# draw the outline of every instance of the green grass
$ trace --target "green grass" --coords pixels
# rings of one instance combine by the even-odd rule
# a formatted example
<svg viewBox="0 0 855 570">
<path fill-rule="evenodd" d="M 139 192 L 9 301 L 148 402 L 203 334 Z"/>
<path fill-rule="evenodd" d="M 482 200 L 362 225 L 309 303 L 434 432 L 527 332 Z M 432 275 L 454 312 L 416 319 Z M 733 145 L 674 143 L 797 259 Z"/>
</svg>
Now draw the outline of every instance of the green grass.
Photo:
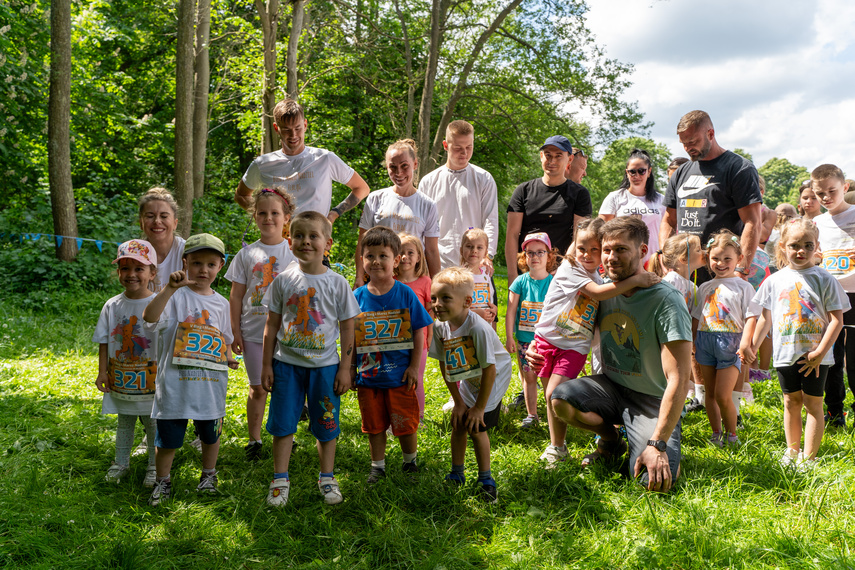
<svg viewBox="0 0 855 570">
<path fill-rule="evenodd" d="M 441 481 L 450 464 L 449 427 L 438 408 L 448 398 L 435 361 L 429 361 L 426 379 L 428 414 L 418 447 L 423 471 L 415 485 L 390 467 L 388 478 L 369 491 L 363 483 L 369 467 L 367 438 L 361 432 L 355 396 L 345 396 L 336 469 L 346 501 L 337 507 L 325 507 L 316 488 L 317 458 L 311 436 L 301 424 L 291 465 L 292 490 L 289 505 L 276 511 L 263 502 L 273 466 L 269 454 L 255 466 L 244 461 L 246 377 L 242 370 L 231 376 L 220 468 L 220 498 L 197 497 L 194 491 L 200 466 L 198 454 L 187 445 L 178 453 L 173 474 L 174 500 L 157 509 L 146 506 L 149 491 L 141 486 L 146 458 L 133 457 L 130 477 L 117 486 L 103 481 L 114 451 L 116 416 L 100 416 L 100 396 L 94 385 L 98 362 L 91 336 L 103 299 L 74 293 L 40 301 L 7 299 L 0 311 L 0 567 L 57 568 L 427 568 L 828 568 L 855 567 L 853 433 L 847 430 L 827 433 L 822 446 L 823 465 L 809 475 L 783 471 L 776 462 L 783 447 L 781 394 L 774 381 L 754 386 L 757 402 L 744 411 L 747 427 L 741 435 L 745 445 L 733 452 L 707 446 L 708 428 L 704 414 L 685 418 L 683 477 L 672 494 L 648 494 L 632 481 L 598 467 L 583 473 L 577 460 L 594 448 L 591 435 L 572 430 L 568 437 L 571 458 L 556 470 L 544 470 L 537 459 L 547 442 L 545 426 L 531 433 L 519 430 L 520 415 L 507 414 L 491 437 L 494 473 L 499 486 L 500 504 L 488 507 L 472 496 L 473 483 L 456 492 Z M 390 445 L 389 466 L 400 463 L 400 448 Z M 467 473 L 473 481 L 476 467 L 471 449 L 467 456 Z"/>
</svg>

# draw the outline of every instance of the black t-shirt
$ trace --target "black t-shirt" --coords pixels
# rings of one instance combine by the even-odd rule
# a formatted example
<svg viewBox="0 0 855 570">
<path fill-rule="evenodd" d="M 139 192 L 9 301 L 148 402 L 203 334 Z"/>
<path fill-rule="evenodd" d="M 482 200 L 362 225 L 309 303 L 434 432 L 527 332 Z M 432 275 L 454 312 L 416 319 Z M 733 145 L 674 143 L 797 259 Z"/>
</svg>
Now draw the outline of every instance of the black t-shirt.
<svg viewBox="0 0 855 570">
<path fill-rule="evenodd" d="M 563 254 L 572 242 L 574 233 L 574 215 L 585 217 L 592 216 L 592 205 L 590 195 L 586 188 L 570 180 L 558 186 L 547 186 L 540 177 L 521 184 L 516 188 L 511 198 L 507 211 L 524 214 L 518 244 L 518 252 L 526 235 L 533 232 L 545 232 L 549 236 L 553 246 Z"/>
<path fill-rule="evenodd" d="M 738 209 L 762 201 L 757 170 L 750 161 L 730 151 L 725 151 L 721 156 L 709 161 L 691 161 L 680 166 L 670 178 L 664 201 L 664 207 L 677 209 L 676 232 L 700 235 L 704 246 L 710 235 L 723 228 L 727 229 L 740 236 L 744 225 L 739 216 Z"/>
</svg>

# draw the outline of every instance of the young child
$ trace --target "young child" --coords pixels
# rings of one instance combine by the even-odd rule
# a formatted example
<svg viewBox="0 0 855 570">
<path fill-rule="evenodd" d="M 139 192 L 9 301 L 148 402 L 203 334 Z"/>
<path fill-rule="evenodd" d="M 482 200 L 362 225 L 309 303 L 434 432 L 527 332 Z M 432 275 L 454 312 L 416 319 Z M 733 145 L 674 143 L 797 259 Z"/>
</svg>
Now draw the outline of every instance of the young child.
<svg viewBox="0 0 855 570">
<path fill-rule="evenodd" d="M 714 279 L 701 285 L 698 291 L 699 302 L 692 312 L 695 356 L 700 368 L 705 390 L 711 397 L 706 400 L 706 411 L 713 432 L 709 442 L 719 447 L 740 444 L 736 434 L 739 403 L 742 392 L 734 390 L 741 370 L 741 365 L 737 354 L 744 325 L 754 291 L 750 284 L 735 275 L 735 269 L 743 258 L 739 238 L 726 229 L 715 233 L 707 244 L 710 271 Z M 726 441 L 721 430 L 726 430 Z"/>
<path fill-rule="evenodd" d="M 361 311 L 356 320 L 355 326 L 357 375 L 356 380 L 358 401 L 362 420 L 362 432 L 369 434 L 371 466 L 367 482 L 372 485 L 386 476 L 386 429 L 391 426 L 392 433 L 399 439 L 403 457 L 403 473 L 417 473 L 417 433 L 419 422 L 419 409 L 416 388 L 424 379 L 418 375 L 426 328 L 433 320 L 412 290 L 394 279 L 394 268 L 399 263 L 401 241 L 392 229 L 377 225 L 365 232 L 362 242 L 362 258 L 364 273 L 369 276 L 369 282 L 354 292 Z"/>
<path fill-rule="evenodd" d="M 497 306 L 492 302 L 495 294 L 495 288 L 492 278 L 481 263 L 487 256 L 489 245 L 489 239 L 486 232 L 478 228 L 471 228 L 462 235 L 460 251 L 461 265 L 473 273 L 474 285 L 474 290 L 471 310 L 486 320 L 496 332 L 497 326 Z"/>
<path fill-rule="evenodd" d="M 143 312 L 146 330 L 160 332 L 156 386 L 152 417 L 157 420 L 156 451 L 157 480 L 148 504 L 156 506 L 171 496 L 170 472 L 176 449 L 182 445 L 188 421 L 192 418 L 202 443 L 202 472 L 197 492 L 216 493 L 217 479 L 216 466 L 225 407 L 229 368 L 237 368 L 237 362 L 232 360 L 229 346 L 233 340 L 227 300 L 212 289 L 211 285 L 224 264 L 225 250 L 223 242 L 211 234 L 196 234 L 186 241 L 183 254 L 185 270 L 172 273 L 166 286 L 156 295 Z"/>
<path fill-rule="evenodd" d="M 267 503 L 272 506 L 283 506 L 287 503 L 290 487 L 288 472 L 294 437 L 304 404 L 308 397 L 309 429 L 316 438 L 320 465 L 318 486 L 326 504 L 339 504 L 343 498 L 333 472 L 337 438 L 340 432 L 339 416 L 340 396 L 350 389 L 352 380 L 350 366 L 353 357 L 354 339 L 354 318 L 360 310 L 346 279 L 323 265 L 324 252 L 332 245 L 332 226 L 326 217 L 316 211 L 305 211 L 295 216 L 290 226 L 290 246 L 299 264 L 292 264 L 275 278 L 262 301 L 270 309 L 264 331 L 261 381 L 264 389 L 272 393 L 266 427 L 273 438 L 274 475 L 268 490 Z M 341 360 L 336 350 L 336 342 L 341 335 Z"/>
<path fill-rule="evenodd" d="M 432 282 L 428 274 L 428 268 L 421 241 L 413 235 L 405 233 L 398 233 L 401 243 L 401 259 L 395 270 L 395 278 L 412 289 L 427 311 L 432 315 L 430 292 Z M 425 371 L 428 351 L 433 333 L 433 320 L 431 315 L 431 321 L 425 333 L 425 342 L 419 367 L 418 379 L 423 379 Z M 416 394 L 419 403 L 420 417 L 420 423 L 424 417 L 425 405 L 425 399 L 424 382 L 421 380 L 417 383 Z"/>
<path fill-rule="evenodd" d="M 652 273 L 644 272 L 617 283 L 604 284 L 598 272 L 601 261 L 601 229 L 604 223 L 599 217 L 580 222 L 569 250 L 550 285 L 544 301 L 542 314 L 535 328 L 535 350 L 546 359 L 538 377 L 544 388 L 550 437 L 550 443 L 540 458 L 551 467 L 566 459 L 567 453 L 565 442 L 567 425 L 555 416 L 551 403 L 552 392 L 560 384 L 577 377 L 583 368 L 592 345 L 599 301 L 614 297 L 637 287 L 645 288 L 659 282 L 660 278 Z M 586 467 L 592 460 L 588 458 L 582 462 Z"/>
<path fill-rule="evenodd" d="M 468 435 L 472 439 L 479 471 L 478 482 L 481 496 L 484 500 L 494 503 L 499 499 L 490 466 L 490 443 L 487 431 L 498 424 L 502 399 L 509 384 L 511 373 L 511 360 L 498 337 L 485 320 L 470 311 L 474 286 L 473 274 L 464 268 L 452 267 L 439 272 L 434 278 L 431 293 L 434 312 L 439 322 L 434 326 L 434 338 L 430 350 L 430 356 L 439 360 L 440 369 L 454 402 L 451 418 L 452 469 L 445 480 L 461 485 L 465 483 L 464 464 Z"/>
<path fill-rule="evenodd" d="M 232 329 L 234 334 L 232 349 L 235 355 L 243 355 L 250 387 L 246 406 L 249 441 L 244 449 L 247 460 L 258 460 L 262 449 L 261 426 L 267 402 L 267 393 L 261 386 L 262 345 L 264 328 L 267 318 L 267 307 L 262 304 L 263 297 L 274 278 L 295 259 L 284 235 L 293 211 L 293 198 L 281 188 L 260 189 L 253 194 L 250 210 L 261 234 L 260 239 L 237 253 L 224 276 L 232 283 L 229 299 Z"/>
<path fill-rule="evenodd" d="M 546 233 L 541 232 L 529 234 L 525 237 L 517 262 L 521 275 L 510 285 L 505 323 L 506 331 L 506 347 L 509 353 L 517 355 L 519 369 L 523 380 L 523 389 L 527 416 L 522 421 L 522 428 L 531 428 L 539 422 L 537 407 L 537 374 L 528 364 L 525 353 L 529 345 L 534 339 L 534 330 L 540 318 L 546 294 L 558 264 L 556 252 L 552 250 L 551 241 Z"/>
<path fill-rule="evenodd" d="M 145 240 L 131 240 L 120 245 L 116 260 L 118 277 L 124 292 L 108 300 L 102 309 L 93 337 L 93 342 L 99 343 L 99 370 L 95 384 L 103 394 L 101 414 L 118 414 L 115 459 L 106 473 L 106 481 L 118 483 L 128 473 L 136 420 L 143 424 L 148 445 L 148 463 L 143 486 L 154 487 L 156 475 L 154 448 L 155 428 L 151 415 L 157 365 L 154 355 L 157 333 L 142 330 L 142 312 L 155 295 L 149 287 L 157 281 L 156 253 L 152 245 Z"/>
<path fill-rule="evenodd" d="M 772 328 L 774 352 L 774 364 L 784 396 L 784 427 L 787 449 L 780 461 L 784 465 L 811 466 L 816 458 L 824 430 L 822 397 L 829 366 L 834 363 L 830 351 L 843 326 L 843 313 L 851 307 L 842 286 L 825 270 L 814 265 L 814 254 L 818 246 L 818 231 L 814 223 L 805 219 L 798 219 L 785 225 L 778 246 L 777 265 L 780 269 L 763 283 L 754 297 L 755 311 L 762 308 L 759 320 L 753 310 L 747 319 L 738 354 L 745 364 L 754 360 L 758 346 Z M 803 407 L 807 412 L 803 454 L 801 450 L 802 428 L 801 415 Z"/>
<path fill-rule="evenodd" d="M 855 300 L 855 227 L 855 208 L 845 201 L 844 196 L 849 187 L 840 168 L 830 164 L 824 164 L 811 171 L 810 190 L 803 192 L 802 197 L 813 191 L 827 212 L 815 217 L 822 253 L 822 266 L 843 285 L 851 305 Z M 855 393 L 855 331 L 850 327 L 855 326 L 855 313 L 848 312 L 844 314 L 844 329 L 837 338 L 833 348 L 834 365 L 829 369 L 826 387 L 825 402 L 827 410 L 825 420 L 832 427 L 846 427 L 843 407 L 846 391 L 844 383 L 844 360 L 851 390 Z"/>
<path fill-rule="evenodd" d="M 649 270 L 657 274 L 683 294 L 690 314 L 698 304 L 697 287 L 689 278 L 696 269 L 704 265 L 704 255 L 699 236 L 691 234 L 677 234 L 667 239 L 662 249 L 656 252 L 650 259 Z M 705 405 L 705 390 L 700 373 L 693 361 L 693 384 L 690 388 L 687 397 L 688 402 L 687 411 L 696 411 L 703 410 Z"/>
</svg>

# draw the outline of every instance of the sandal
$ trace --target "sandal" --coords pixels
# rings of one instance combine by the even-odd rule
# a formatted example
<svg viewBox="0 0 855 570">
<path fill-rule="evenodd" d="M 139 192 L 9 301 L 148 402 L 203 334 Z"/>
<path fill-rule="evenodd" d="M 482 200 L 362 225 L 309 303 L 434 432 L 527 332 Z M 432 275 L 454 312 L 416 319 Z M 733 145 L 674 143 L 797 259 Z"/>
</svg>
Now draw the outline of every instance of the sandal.
<svg viewBox="0 0 855 570">
<path fill-rule="evenodd" d="M 628 444 L 622 439 L 609 442 L 600 439 L 597 446 L 597 450 L 584 456 L 581 463 L 582 468 L 586 468 L 596 463 L 603 462 L 610 462 L 620 458 L 628 451 Z"/>
</svg>

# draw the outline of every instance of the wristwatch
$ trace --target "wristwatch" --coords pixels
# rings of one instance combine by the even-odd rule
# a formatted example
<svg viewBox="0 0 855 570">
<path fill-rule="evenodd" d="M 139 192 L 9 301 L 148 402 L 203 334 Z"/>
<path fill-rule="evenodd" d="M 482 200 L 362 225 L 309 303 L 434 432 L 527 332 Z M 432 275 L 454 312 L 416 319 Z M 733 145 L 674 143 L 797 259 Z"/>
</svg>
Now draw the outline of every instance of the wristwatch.
<svg viewBox="0 0 855 570">
<path fill-rule="evenodd" d="M 748 272 L 745 267 L 737 266 L 734 271 L 743 275 L 748 275 Z"/>
<path fill-rule="evenodd" d="M 648 440 L 647 445 L 654 447 L 657 451 L 661 452 L 665 452 L 667 449 L 667 442 L 662 440 Z"/>
</svg>

